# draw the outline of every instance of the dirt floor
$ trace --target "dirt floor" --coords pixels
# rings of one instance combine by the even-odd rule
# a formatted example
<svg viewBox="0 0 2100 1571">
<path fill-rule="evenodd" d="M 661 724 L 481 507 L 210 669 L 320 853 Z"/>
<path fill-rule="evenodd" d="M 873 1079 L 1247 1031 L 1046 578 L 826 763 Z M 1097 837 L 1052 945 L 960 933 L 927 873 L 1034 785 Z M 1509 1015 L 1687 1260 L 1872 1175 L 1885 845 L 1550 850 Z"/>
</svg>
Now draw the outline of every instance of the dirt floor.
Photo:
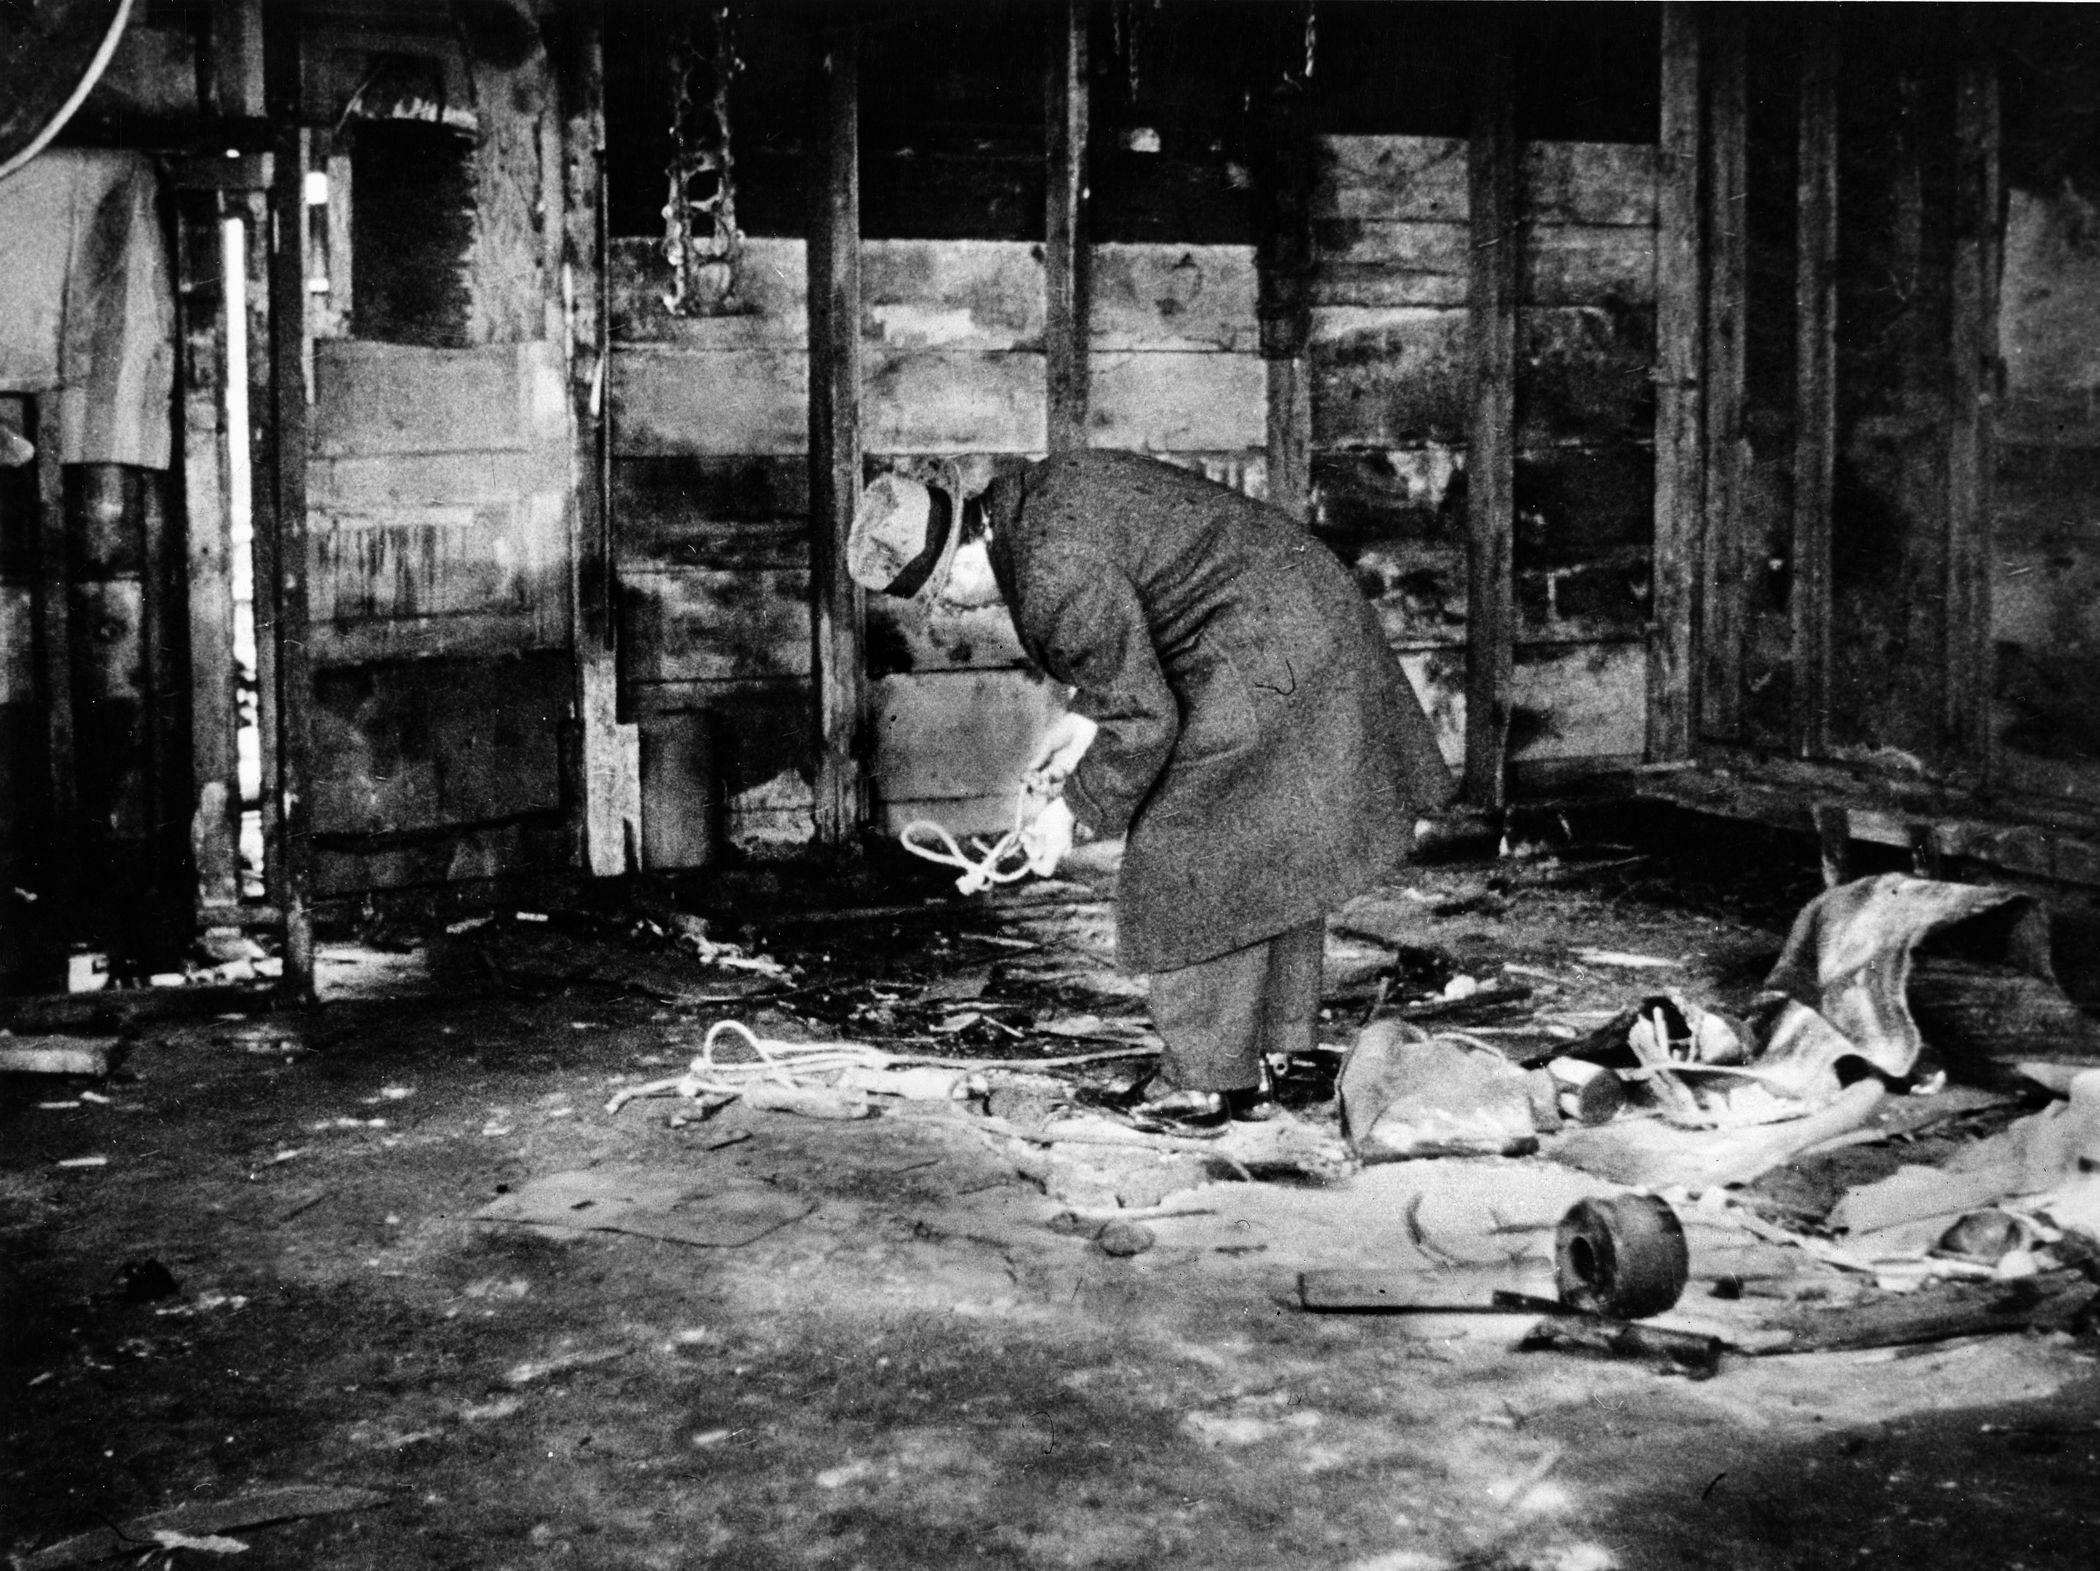
<svg viewBox="0 0 2100 1571">
<path fill-rule="evenodd" d="M 1111 967 L 1107 865 L 965 901 L 928 870 L 882 861 L 836 877 L 786 865 L 423 923 L 372 918 L 327 937 L 319 1010 L 137 1027 L 121 1072 L 102 1083 L 12 1077 L 0 1110 L 0 1549 L 44 1567 L 73 1535 L 122 1527 L 111 1548 L 149 1550 L 152 1513 L 294 1485 L 373 1491 L 269 1526 L 184 1517 L 190 1564 L 245 1543 L 247 1567 L 1211 1567 L 1347 1571 L 1856 1566 L 2090 1567 L 2100 1523 L 2100 1342 L 2073 1327 L 1848 1353 L 1732 1355 L 1705 1381 L 1609 1358 L 1515 1349 L 1535 1316 L 1313 1314 L 1299 1306 L 1302 1270 L 1409 1268 L 1433 1291 L 1472 1304 L 1497 1285 L 1549 1291 L 1553 1223 L 1573 1200 L 1613 1186 L 1542 1156 L 1336 1165 L 1331 1056 L 1289 1066 L 1293 1125 L 1213 1143 L 1128 1139 L 1095 1114 L 1095 1145 L 1052 1139 L 1059 1117 L 1132 1078 L 1146 1040 L 1141 991 Z M 1709 830 L 1659 849 L 1622 834 L 1573 840 L 1550 819 L 1509 843 L 1460 847 L 1344 913 L 1332 939 L 1327 1039 L 1344 1045 L 1366 1017 L 1485 983 L 1491 1002 L 1452 1016 L 1513 1053 L 1575 1033 L 1653 988 L 1724 1000 L 1754 989 L 1813 880 L 1813 847 Z M 854 1122 L 653 1098 L 606 1111 L 614 1090 L 679 1072 L 722 1019 L 786 1041 L 844 1040 L 933 1057 L 1014 1060 L 965 1102 L 897 1102 Z M 1746 1240 L 1700 1211 L 1682 1325 L 1740 1326 Z M 1773 1216 L 1806 1206 L 1820 1179 L 1805 1167 L 1757 1185 Z M 1121 1052 L 1071 1069 L 1030 1069 L 1047 1058 Z"/>
</svg>

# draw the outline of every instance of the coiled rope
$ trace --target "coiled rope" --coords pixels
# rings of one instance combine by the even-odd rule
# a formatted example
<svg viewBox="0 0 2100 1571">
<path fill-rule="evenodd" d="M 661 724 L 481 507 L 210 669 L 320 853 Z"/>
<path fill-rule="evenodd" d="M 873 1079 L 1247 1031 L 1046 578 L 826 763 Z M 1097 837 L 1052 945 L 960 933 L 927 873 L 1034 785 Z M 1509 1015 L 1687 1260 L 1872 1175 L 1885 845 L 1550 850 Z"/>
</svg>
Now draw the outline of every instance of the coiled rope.
<svg viewBox="0 0 2100 1571">
<path fill-rule="evenodd" d="M 973 859 L 946 828 L 933 820 L 921 819 L 908 823 L 899 838 L 906 851 L 923 859 L 962 870 L 955 883 L 961 894 L 973 894 L 991 886 L 1018 881 L 1032 872 L 1032 862 L 1022 847 L 1022 835 L 1034 816 L 1027 810 L 1031 793 L 1025 785 L 1018 792 L 1013 827 Z M 1008 859 L 1018 852 L 1022 856 L 1018 864 L 1008 865 Z M 928 834 L 938 840 L 938 846 L 922 843 Z"/>
</svg>

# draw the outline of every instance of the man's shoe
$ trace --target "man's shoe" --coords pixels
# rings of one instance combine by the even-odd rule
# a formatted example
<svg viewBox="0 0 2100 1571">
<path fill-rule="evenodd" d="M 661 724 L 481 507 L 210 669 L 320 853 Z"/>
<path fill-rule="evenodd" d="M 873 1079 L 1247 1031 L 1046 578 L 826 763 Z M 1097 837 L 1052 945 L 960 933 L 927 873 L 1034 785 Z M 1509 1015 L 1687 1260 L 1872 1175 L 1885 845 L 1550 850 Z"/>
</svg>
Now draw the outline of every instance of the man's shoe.
<svg viewBox="0 0 2100 1571">
<path fill-rule="evenodd" d="M 1226 1112 L 1231 1122 L 1258 1123 L 1271 1122 L 1284 1116 L 1284 1110 L 1270 1093 L 1268 1087 L 1264 1085 L 1226 1092 L 1223 1097 Z"/>
<path fill-rule="evenodd" d="M 1143 1130 L 1156 1133 L 1205 1135 L 1222 1132 L 1228 1120 L 1225 1098 L 1220 1093 L 1188 1090 L 1170 1090 L 1128 1104 L 1126 1111 L 1134 1125 Z"/>
</svg>

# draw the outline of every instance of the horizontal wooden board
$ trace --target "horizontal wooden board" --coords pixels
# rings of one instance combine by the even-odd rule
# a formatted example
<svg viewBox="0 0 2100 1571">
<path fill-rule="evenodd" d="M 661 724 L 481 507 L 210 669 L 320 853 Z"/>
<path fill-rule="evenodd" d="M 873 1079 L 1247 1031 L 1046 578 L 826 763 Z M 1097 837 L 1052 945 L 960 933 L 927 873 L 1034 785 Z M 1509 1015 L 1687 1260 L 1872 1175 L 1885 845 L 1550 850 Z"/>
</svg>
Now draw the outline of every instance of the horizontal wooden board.
<svg viewBox="0 0 2100 1571">
<path fill-rule="evenodd" d="M 1267 370 L 1258 355 L 1189 353 L 1096 353 L 1090 360 L 1089 440 L 1093 446 L 1158 452 L 1261 449 L 1266 441 Z"/>
<path fill-rule="evenodd" d="M 2000 442 L 2012 447 L 2027 449 L 2065 448 L 2080 449 L 2100 447 L 2100 407 L 2085 388 L 2058 390 L 2025 390 L 2008 392 L 1998 403 L 1996 433 Z"/>
<path fill-rule="evenodd" d="M 1396 136 L 1332 136 L 1320 138 L 1316 151 L 1314 217 L 1463 222 L 1468 215 L 1466 144 L 1462 139 Z M 1654 224 L 1655 149 L 1651 145 L 1603 143 L 1526 143 L 1520 153 L 1518 191 L 1519 212 L 1533 223 Z"/>
<path fill-rule="evenodd" d="M 317 458 L 308 466 L 309 509 L 328 514 L 375 514 L 406 509 L 500 502 L 537 494 L 566 491 L 573 476 L 569 453 L 549 433 L 549 442 L 526 451 L 351 455 Z"/>
<path fill-rule="evenodd" d="M 639 538 L 674 537 L 693 524 L 756 525 L 779 522 L 806 523 L 809 514 L 810 478 L 807 456 L 787 455 L 616 457 L 611 467 L 611 502 L 617 530 Z"/>
<path fill-rule="evenodd" d="M 312 824 L 317 835 L 393 834 L 558 810 L 561 805 L 558 735 L 567 713 L 567 660 L 557 653 L 512 660 L 450 660 L 317 672 L 314 697 L 315 754 L 329 765 L 315 774 Z"/>
<path fill-rule="evenodd" d="M 1312 439 L 1318 448 L 1363 447 L 1386 449 L 1423 444 L 1462 444 L 1467 440 L 1470 405 L 1469 323 L 1464 310 L 1412 308 L 1372 309 L 1327 307 L 1315 310 L 1310 354 Z"/>
<path fill-rule="evenodd" d="M 1025 660 L 1010 614 L 1003 604 L 966 612 L 949 611 L 918 600 L 904 601 L 873 594 L 867 601 L 866 654 L 868 673 L 877 677 L 923 672 L 1013 667 Z"/>
<path fill-rule="evenodd" d="M 718 680 L 757 676 L 807 676 L 812 660 L 807 568 L 738 572 L 686 569 L 628 572 L 622 579 L 623 634 L 627 680 L 639 683 Z"/>
<path fill-rule="evenodd" d="M 312 657 L 317 666 L 450 654 L 493 654 L 565 644 L 569 636 L 571 589 L 567 564 L 567 500 L 551 493 L 480 506 L 429 506 L 366 514 L 345 514 L 317 506 L 310 538 Z"/>
<path fill-rule="evenodd" d="M 1098 351 L 1203 349 L 1240 352 L 1259 350 L 1259 328 L 1256 312 L 1258 278 L 1253 248 L 1245 246 L 1151 245 L 1095 245 L 1088 252 L 1090 344 Z"/>
<path fill-rule="evenodd" d="M 1319 263 L 1312 280 L 1312 303 L 1323 306 L 1457 306 L 1465 304 L 1469 282 L 1471 231 L 1465 224 L 1410 221 L 1330 220 L 1318 224 Z M 1531 226 L 1526 228 L 1519 277 L 1519 300 L 1534 305 L 1580 305 L 1611 298 L 1651 304 L 1655 297 L 1655 256 L 1652 229 L 1593 226 Z"/>
<path fill-rule="evenodd" d="M 555 436 L 555 451 L 564 452 L 569 403 L 559 347 L 544 340 L 471 349 L 437 349 L 345 339 L 325 339 L 314 345 L 313 441 L 316 453 L 325 457 L 500 451 L 533 452 Z"/>
<path fill-rule="evenodd" d="M 862 335 L 870 348 L 917 349 L 1041 350 L 1045 318 L 1045 284 L 1040 246 L 1024 241 L 868 240 L 862 246 Z M 1088 249 L 1091 342 L 1108 349 L 1253 349 L 1258 345 L 1253 248 L 1241 245 L 1100 244 Z M 756 237 L 746 241 L 733 295 L 707 301 L 690 314 L 673 315 L 666 306 L 670 274 L 655 240 L 619 240 L 612 245 L 613 332 L 621 345 L 660 344 L 696 349 L 807 348 L 806 250 L 802 240 Z"/>
<path fill-rule="evenodd" d="M 0 705 L 29 704 L 36 702 L 39 687 L 36 654 L 35 592 L 30 585 L 0 582 Z"/>
<path fill-rule="evenodd" d="M 612 451 L 620 457 L 682 455 L 700 456 L 798 454 L 808 450 L 808 357 L 798 349 L 687 350 L 667 348 L 630 348 L 612 355 L 609 394 Z"/>
<path fill-rule="evenodd" d="M 615 452 L 621 456 L 792 455 L 807 449 L 808 362 L 801 353 L 759 349 L 718 352 L 638 348 L 615 356 L 612 400 Z M 1045 440 L 1046 399 L 1043 356 L 1036 352 L 870 352 L 863 364 L 863 446 L 870 453 L 1042 452 Z"/>
<path fill-rule="evenodd" d="M 1044 451 L 1046 441 L 1047 397 L 1045 359 L 1039 352 L 970 353 L 962 351 L 870 352 L 864 360 L 862 384 L 863 448 L 871 454 L 910 454 Z"/>
<path fill-rule="evenodd" d="M 1465 442 L 1470 411 L 1471 366 L 1468 313 L 1457 309 L 1324 307 L 1315 311 L 1311 352 L 1313 436 L 1318 446 L 1390 448 Z M 1526 308 L 1519 317 L 1518 441 L 1531 447 L 1567 442 L 1606 444 L 1653 436 L 1653 311 L 1630 308 Z"/>
<path fill-rule="evenodd" d="M 1512 763 L 1584 760 L 1607 761 L 1640 756 L 1645 742 L 1646 646 L 1637 640 L 1564 645 L 1518 645 L 1514 655 L 1510 744 Z M 1446 761 L 1456 766 L 1464 756 L 1465 686 L 1464 651 L 1456 649 L 1401 652 L 1400 659 L 1436 731 Z"/>
<path fill-rule="evenodd" d="M 2024 446 L 2001 440 L 1993 448 L 1991 536 L 2000 548 L 2032 547 L 2042 549 L 2075 543 L 2084 548 L 2100 541 L 2100 444 L 2088 447 L 2060 445 Z"/>
<path fill-rule="evenodd" d="M 313 852 L 314 893 L 323 898 L 353 895 L 369 891 L 528 877 L 535 872 L 556 872 L 566 865 L 568 842 L 566 826 L 556 816 L 448 829 L 377 843 L 355 839 L 317 837 Z"/>
<path fill-rule="evenodd" d="M 922 673 L 881 679 L 873 685 L 871 705 L 876 736 L 870 783 L 878 800 L 887 805 L 942 803 L 980 798 L 1004 799 L 1009 823 L 1020 775 L 1051 720 L 1062 710 L 1062 690 L 1038 675 L 1017 671 Z"/>
</svg>

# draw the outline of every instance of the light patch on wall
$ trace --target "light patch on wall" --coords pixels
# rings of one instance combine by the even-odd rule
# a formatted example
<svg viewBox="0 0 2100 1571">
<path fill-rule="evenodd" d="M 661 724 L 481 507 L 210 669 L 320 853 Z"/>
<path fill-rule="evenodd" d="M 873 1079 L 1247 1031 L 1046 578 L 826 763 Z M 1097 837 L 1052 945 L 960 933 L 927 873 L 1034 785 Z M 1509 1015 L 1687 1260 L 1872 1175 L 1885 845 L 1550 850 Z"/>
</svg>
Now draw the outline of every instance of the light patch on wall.
<svg viewBox="0 0 2100 1571">
<path fill-rule="evenodd" d="M 902 304 L 874 306 L 870 313 L 880 329 L 880 337 L 883 342 L 901 346 L 936 346 L 970 342 L 980 334 L 973 315 L 968 309 L 927 308 Z"/>
</svg>

